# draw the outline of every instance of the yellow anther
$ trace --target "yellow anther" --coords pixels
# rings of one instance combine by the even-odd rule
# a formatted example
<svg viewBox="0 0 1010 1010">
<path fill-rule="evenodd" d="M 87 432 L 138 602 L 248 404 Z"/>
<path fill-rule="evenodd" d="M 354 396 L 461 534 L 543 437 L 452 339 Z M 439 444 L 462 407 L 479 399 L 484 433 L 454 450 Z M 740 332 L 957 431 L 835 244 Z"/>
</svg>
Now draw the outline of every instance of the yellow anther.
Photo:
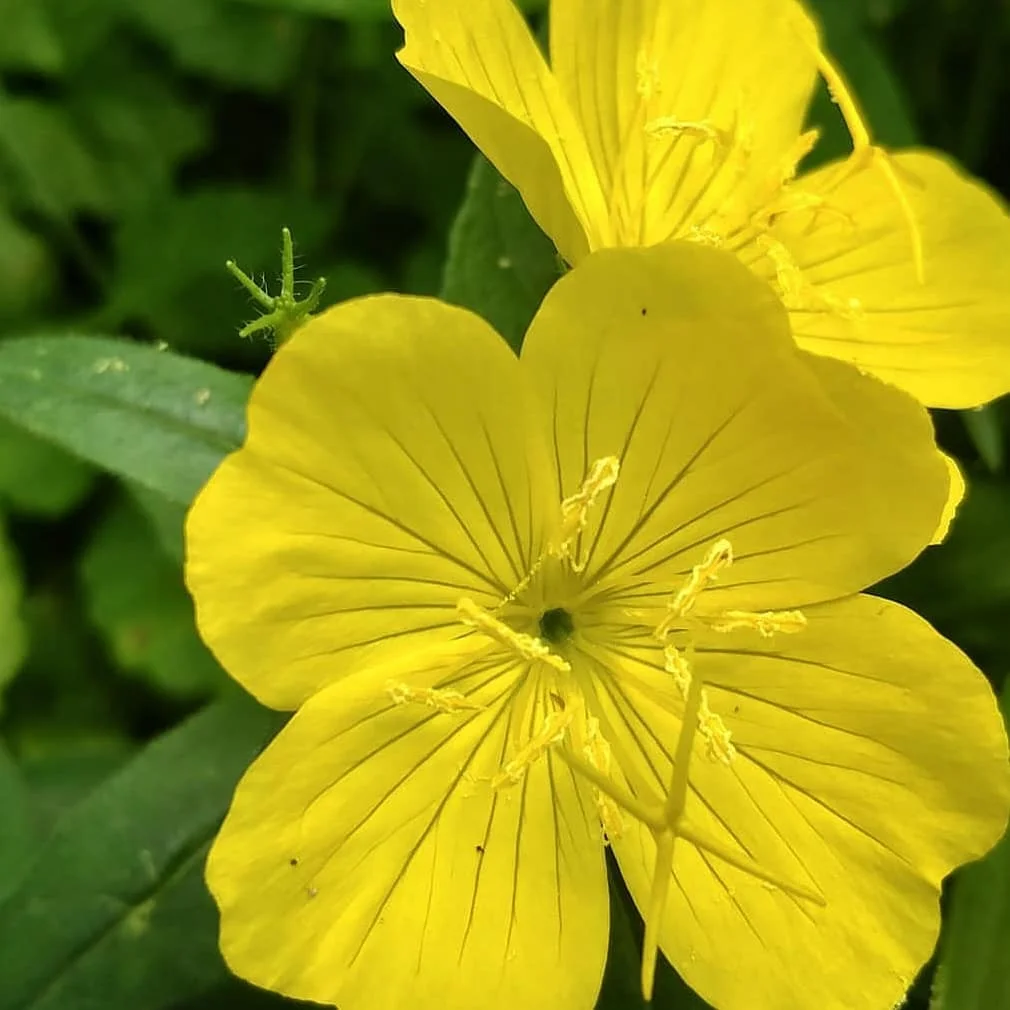
<svg viewBox="0 0 1010 1010">
<path fill-rule="evenodd" d="M 603 776 L 609 776 L 611 765 L 611 753 L 610 746 L 600 732 L 599 722 L 594 716 L 588 716 L 586 723 L 586 737 L 583 752 L 590 765 Z M 612 841 L 620 838 L 624 830 L 624 821 L 619 807 L 611 797 L 602 792 L 599 788 L 594 788 L 594 795 L 598 813 L 603 827 L 606 839 Z"/>
<path fill-rule="evenodd" d="M 419 703 L 443 712 L 456 712 L 466 710 L 481 710 L 485 707 L 470 700 L 460 692 L 449 689 L 425 688 L 416 688 L 404 683 L 391 681 L 386 683 L 386 692 L 395 704 Z"/>
<path fill-rule="evenodd" d="M 730 632 L 740 630 L 756 630 L 762 637 L 769 638 L 776 634 L 791 634 L 799 632 L 806 628 L 807 620 L 804 614 L 798 610 L 755 612 L 736 610 L 727 610 L 711 621 L 711 628 L 718 632 Z"/>
<path fill-rule="evenodd" d="M 733 561 L 732 546 L 728 540 L 720 539 L 711 548 L 701 563 L 693 567 L 691 572 L 684 584 L 677 592 L 669 604 L 667 613 L 654 633 L 655 637 L 661 642 L 665 640 L 675 622 L 690 613 L 702 591 L 709 585 L 717 580 L 720 572 L 729 566 Z"/>
<path fill-rule="evenodd" d="M 703 688 L 698 713 L 698 730 L 705 742 L 707 756 L 712 760 L 729 765 L 736 756 L 736 750 L 731 741 L 731 733 L 719 716 L 712 712 L 709 704 L 707 692 Z"/>
<path fill-rule="evenodd" d="M 698 244 L 715 248 L 721 247 L 724 243 L 724 238 L 720 233 L 710 228 L 696 225 L 692 225 L 688 233 L 684 236 L 686 241 L 694 242 Z"/>
<path fill-rule="evenodd" d="M 500 644 L 520 658 L 532 662 L 543 662 L 561 672 L 566 672 L 571 669 L 570 664 L 563 658 L 551 652 L 549 646 L 539 638 L 516 631 L 492 615 L 468 598 L 461 598 L 457 604 L 457 611 L 463 623 L 478 630 Z"/>
<path fill-rule="evenodd" d="M 673 675 L 675 684 L 682 697 L 686 698 L 689 691 L 691 680 L 690 666 L 686 658 L 674 645 L 667 645 L 664 649 L 664 668 Z"/>
<path fill-rule="evenodd" d="M 585 527 L 589 511 L 601 493 L 614 485 L 618 477 L 620 467 L 618 458 L 611 456 L 595 460 L 577 493 L 563 500 L 561 507 L 561 526 L 556 537 L 549 548 L 549 553 L 556 558 L 569 558 L 572 568 L 580 572 L 585 562 L 581 566 L 573 554 L 578 535 Z"/>
<path fill-rule="evenodd" d="M 708 757 L 729 765 L 736 752 L 731 742 L 731 734 L 719 716 L 712 712 L 709 704 L 707 690 L 701 689 L 698 706 L 697 725 L 698 731 L 705 741 Z M 674 645 L 667 645 L 664 650 L 665 669 L 673 675 L 675 684 L 686 703 L 691 693 L 692 677 L 689 661 Z M 739 614 L 744 612 L 729 612 Z"/>
<path fill-rule="evenodd" d="M 645 124 L 644 130 L 647 135 L 654 138 L 666 137 L 672 134 L 678 136 L 687 136 L 702 140 L 709 141 L 717 145 L 725 145 L 728 141 L 725 132 L 718 129 L 708 120 L 691 121 L 687 120 L 681 120 L 674 116 L 662 116 L 651 120 Z"/>
<path fill-rule="evenodd" d="M 787 248 L 781 242 L 768 236 L 762 236 L 757 241 L 757 246 L 771 259 L 780 293 L 788 308 L 810 311 L 826 311 L 852 322 L 861 321 L 866 315 L 861 300 L 855 297 L 840 297 L 809 282 Z"/>
<path fill-rule="evenodd" d="M 785 245 L 779 241 L 768 236 L 763 236 L 758 239 L 757 245 L 769 258 L 775 271 L 776 281 L 783 297 L 798 300 L 808 296 L 813 289 Z"/>
<path fill-rule="evenodd" d="M 650 57 L 644 49 L 637 53 L 636 64 L 636 91 L 643 99 L 648 100 L 660 91 L 660 82 L 658 61 Z"/>
<path fill-rule="evenodd" d="M 491 780 L 490 785 L 494 790 L 520 782 L 527 769 L 552 746 L 561 742 L 573 718 L 572 708 L 553 710 L 545 718 L 538 731 L 513 756 Z"/>
</svg>

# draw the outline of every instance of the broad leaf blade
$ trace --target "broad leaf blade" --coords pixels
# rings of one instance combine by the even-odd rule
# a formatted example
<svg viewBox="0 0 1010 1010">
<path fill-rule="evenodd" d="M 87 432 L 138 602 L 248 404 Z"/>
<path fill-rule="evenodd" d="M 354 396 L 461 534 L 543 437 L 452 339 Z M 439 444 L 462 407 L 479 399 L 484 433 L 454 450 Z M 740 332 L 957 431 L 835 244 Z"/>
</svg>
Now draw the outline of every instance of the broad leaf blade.
<svg viewBox="0 0 1010 1010">
<path fill-rule="evenodd" d="M 160 1010 L 219 982 L 226 974 L 216 950 L 216 918 L 201 885 L 204 853 L 224 813 L 237 778 L 278 724 L 279 717 L 238 694 L 214 705 L 155 742 L 63 819 L 18 887 L 0 907 L 0 1010 Z"/>
<path fill-rule="evenodd" d="M 478 155 L 471 173 L 466 194 L 451 232 L 442 291 L 442 299 L 478 312 L 517 350 L 532 318 L 548 290 L 561 274 L 561 264 L 552 244 L 531 218 L 517 191 L 507 183 L 483 157 Z"/>
<path fill-rule="evenodd" d="M 188 504 L 224 455 L 237 447 L 243 438 L 245 403 L 250 386 L 249 378 L 145 345 L 115 339 L 72 335 L 26 337 L 0 343 L 0 413 L 28 430 L 109 471 L 132 480 L 179 503 Z"/>
</svg>

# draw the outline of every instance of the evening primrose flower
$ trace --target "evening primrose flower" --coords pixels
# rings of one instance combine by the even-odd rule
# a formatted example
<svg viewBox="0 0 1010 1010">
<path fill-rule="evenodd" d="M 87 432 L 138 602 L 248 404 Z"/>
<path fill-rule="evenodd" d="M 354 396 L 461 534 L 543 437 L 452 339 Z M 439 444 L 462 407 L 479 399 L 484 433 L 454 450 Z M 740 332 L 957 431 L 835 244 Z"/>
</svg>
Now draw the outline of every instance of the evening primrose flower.
<svg viewBox="0 0 1010 1010">
<path fill-rule="evenodd" d="M 213 476 L 189 515 L 187 574 L 203 636 L 232 675 L 268 706 L 298 711 L 244 776 L 208 861 L 208 882 L 222 913 L 221 951 L 236 974 L 287 995 L 356 1010 L 405 1006 L 434 1010 L 590 1010 L 600 987 L 608 943 L 607 842 L 646 921 L 643 987 L 650 991 L 657 946 L 700 994 L 721 1010 L 889 1008 L 896 1003 L 937 940 L 940 880 L 956 865 L 983 854 L 1004 829 L 1010 796 L 1006 738 L 990 687 L 966 657 L 906 608 L 858 591 L 906 564 L 930 539 L 948 484 L 925 413 L 910 397 L 835 362 L 797 352 L 780 302 L 725 252 L 674 244 L 594 253 L 554 286 L 530 327 L 519 359 L 478 316 L 428 299 L 379 295 L 338 306 L 309 321 L 278 352 L 251 394 L 247 442 Z"/>
<path fill-rule="evenodd" d="M 796 0 L 550 0 L 550 68 L 511 0 L 393 0 L 394 13 L 407 34 L 399 59 L 457 121 L 523 197 L 532 214 L 570 264 L 601 247 L 653 244 L 680 239 L 723 247 L 772 285 L 789 309 L 794 337 L 807 350 L 849 362 L 904 389 L 931 407 L 974 407 L 1010 390 L 1010 285 L 1010 218 L 996 197 L 937 153 L 917 149 L 889 155 L 873 144 L 853 97 L 821 46 L 814 23 Z M 817 142 L 817 132 L 802 130 L 818 72 L 825 78 L 848 123 L 854 146 L 851 157 L 799 175 L 798 167 Z"/>
</svg>

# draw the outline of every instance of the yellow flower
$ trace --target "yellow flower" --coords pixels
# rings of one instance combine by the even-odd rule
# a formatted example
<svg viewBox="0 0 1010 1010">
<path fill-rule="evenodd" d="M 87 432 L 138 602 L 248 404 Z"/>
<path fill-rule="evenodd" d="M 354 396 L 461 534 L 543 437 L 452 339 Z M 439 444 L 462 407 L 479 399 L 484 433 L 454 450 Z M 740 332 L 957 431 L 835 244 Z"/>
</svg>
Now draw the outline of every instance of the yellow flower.
<svg viewBox="0 0 1010 1010">
<path fill-rule="evenodd" d="M 251 395 L 248 442 L 215 473 L 189 515 L 187 572 L 203 635 L 229 671 L 265 704 L 299 711 L 243 778 L 208 863 L 208 881 L 222 912 L 221 948 L 232 970 L 261 986 L 349 1010 L 410 1006 L 423 1010 L 590 1010 L 600 986 L 608 940 L 605 839 L 647 921 L 643 984 L 650 988 L 656 943 L 698 993 L 724 1010 L 891 1008 L 934 946 L 941 879 L 955 866 L 984 852 L 1004 830 L 1010 793 L 1006 738 L 990 687 L 968 659 L 907 609 L 858 591 L 908 562 L 930 538 L 948 485 L 924 411 L 908 396 L 829 360 L 797 353 L 778 299 L 726 253 L 680 244 L 594 253 L 555 286 L 531 326 L 520 358 L 476 315 L 427 299 L 383 295 L 343 304 L 312 320 L 279 350 Z"/>
<path fill-rule="evenodd" d="M 571 264 L 599 247 L 655 244 L 681 238 L 728 249 L 775 288 L 789 310 L 794 336 L 802 348 L 849 362 L 904 389 L 929 406 L 971 408 L 1010 390 L 1010 284 L 1010 218 L 994 194 L 964 176 L 940 154 L 917 150 L 888 155 L 874 146 L 845 83 L 821 50 L 814 23 L 795 0 L 550 0 L 550 69 L 511 0 L 393 0 L 394 13 L 407 32 L 400 60 L 458 122 L 523 197 L 532 214 Z M 797 177 L 797 167 L 816 142 L 816 132 L 801 132 L 818 71 L 826 78 L 849 124 L 855 148 L 851 157 Z"/>
</svg>

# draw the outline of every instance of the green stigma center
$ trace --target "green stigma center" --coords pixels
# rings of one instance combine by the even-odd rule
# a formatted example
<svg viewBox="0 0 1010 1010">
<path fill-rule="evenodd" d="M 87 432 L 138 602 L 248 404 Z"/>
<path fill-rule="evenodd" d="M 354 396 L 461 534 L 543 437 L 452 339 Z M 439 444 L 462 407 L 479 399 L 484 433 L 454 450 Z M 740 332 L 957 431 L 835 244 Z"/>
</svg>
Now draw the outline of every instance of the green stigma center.
<svg viewBox="0 0 1010 1010">
<path fill-rule="evenodd" d="M 567 640 L 571 635 L 574 629 L 574 624 L 571 614 L 563 608 L 552 608 L 543 612 L 539 619 L 539 634 L 542 639 L 551 644 L 557 645 Z"/>
</svg>

